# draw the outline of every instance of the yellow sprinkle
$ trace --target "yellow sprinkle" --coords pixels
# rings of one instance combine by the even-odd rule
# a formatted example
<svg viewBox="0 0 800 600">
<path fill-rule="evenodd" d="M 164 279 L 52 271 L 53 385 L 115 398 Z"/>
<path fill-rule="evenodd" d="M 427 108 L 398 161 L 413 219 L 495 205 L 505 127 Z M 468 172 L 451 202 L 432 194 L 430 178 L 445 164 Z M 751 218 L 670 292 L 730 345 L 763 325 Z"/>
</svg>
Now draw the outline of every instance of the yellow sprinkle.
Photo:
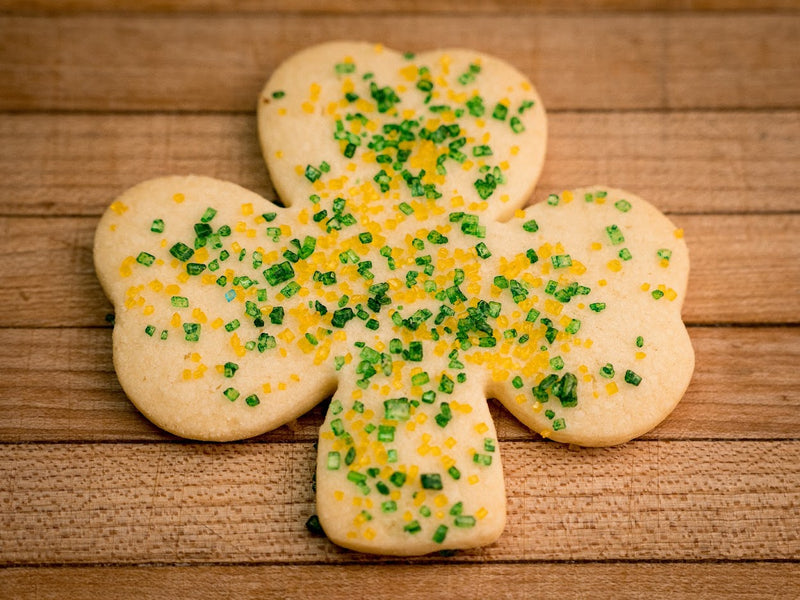
<svg viewBox="0 0 800 600">
<path fill-rule="evenodd" d="M 368 528 L 364 531 L 363 535 L 365 539 L 370 540 L 374 539 L 376 535 L 376 533 L 373 529 L 369 528 Z"/>
<path fill-rule="evenodd" d="M 616 259 L 613 259 L 607 263 L 607 268 L 612 271 L 614 272 L 618 272 L 622 270 L 622 265 L 620 261 Z"/>
<path fill-rule="evenodd" d="M 518 394 L 515 398 L 515 402 L 520 405 L 524 404 L 528 401 L 527 400 L 526 396 L 523 394 Z"/>
<path fill-rule="evenodd" d="M 262 389 L 266 394 L 270 394 L 272 391 L 271 383 L 267 382 L 262 385 Z"/>
<path fill-rule="evenodd" d="M 181 324 L 181 318 L 180 316 L 177 312 L 173 314 L 173 315 L 170 322 L 170 325 L 175 328 L 179 327 Z"/>
<path fill-rule="evenodd" d="M 185 380 L 190 380 L 192 377 L 192 371 L 189 369 L 184 369 L 182 372 L 182 379 Z"/>
<path fill-rule="evenodd" d="M 117 214 L 121 215 L 128 210 L 129 207 L 120 201 L 116 201 L 110 205 L 110 209 Z"/>
<path fill-rule="evenodd" d="M 676 299 L 677 297 L 677 293 L 674 289 L 670 288 L 665 292 L 665 296 L 668 300 L 672 301 Z"/>
<path fill-rule="evenodd" d="M 448 500 L 447 496 L 443 494 L 438 494 L 434 499 L 434 503 L 437 507 L 441 508 L 448 504 Z"/>
<path fill-rule="evenodd" d="M 449 437 L 444 441 L 444 445 L 451 449 L 457 444 L 457 442 L 453 437 Z"/>
<path fill-rule="evenodd" d="M 177 193 L 172 196 L 173 201 L 180 204 L 181 203 L 185 200 L 185 195 L 181 193 Z"/>
<path fill-rule="evenodd" d="M 475 431 L 479 434 L 483 434 L 487 432 L 490 428 L 483 422 L 481 422 L 474 427 Z"/>
<path fill-rule="evenodd" d="M 341 490 L 338 490 L 334 491 L 334 498 L 338 501 L 339 501 L 343 500 L 344 496 L 344 492 L 340 491 Z"/>
<path fill-rule="evenodd" d="M 645 292 L 649 291 L 650 287 L 650 284 L 648 283 L 643 283 L 640 287 L 640 289 L 644 292 Z"/>
<path fill-rule="evenodd" d="M 618 387 L 616 383 L 612 381 L 605 386 L 607 394 L 609 395 L 613 395 L 617 393 L 618 391 Z"/>
<path fill-rule="evenodd" d="M 684 237 L 684 230 L 681 228 L 679 228 L 674 230 L 674 237 L 680 239 Z"/>
<path fill-rule="evenodd" d="M 636 352 L 635 357 L 638 360 L 644 359 L 646 357 L 646 353 L 644 352 L 638 351 L 640 352 Z"/>
<path fill-rule="evenodd" d="M 598 285 L 602 287 L 607 285 L 607 281 L 604 279 L 602 279 L 598 281 Z"/>
<path fill-rule="evenodd" d="M 470 485 L 474 485 L 478 483 L 479 479 L 478 475 L 472 474 L 468 479 L 468 481 Z"/>
<path fill-rule="evenodd" d="M 484 518 L 488 515 L 488 511 L 486 508 L 482 507 L 476 511 L 475 516 L 478 520 L 482 520 Z"/>
</svg>

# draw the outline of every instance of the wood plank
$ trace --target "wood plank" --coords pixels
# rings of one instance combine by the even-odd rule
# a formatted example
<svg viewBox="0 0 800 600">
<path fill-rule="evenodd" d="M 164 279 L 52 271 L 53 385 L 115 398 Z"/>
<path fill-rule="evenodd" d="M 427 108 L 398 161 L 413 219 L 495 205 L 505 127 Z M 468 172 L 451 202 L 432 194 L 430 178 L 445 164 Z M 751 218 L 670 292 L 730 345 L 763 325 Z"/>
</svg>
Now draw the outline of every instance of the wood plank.
<svg viewBox="0 0 800 600">
<path fill-rule="evenodd" d="M 72 14 L 81 12 L 124 13 L 136 12 L 149 13 L 180 13 L 184 12 L 273 14 L 278 13 L 347 14 L 363 12 L 412 14 L 449 13 L 501 14 L 510 12 L 523 13 L 573 13 L 629 11 L 675 12 L 688 10 L 710 12 L 797 11 L 797 4 L 791 0 L 580 0 L 566 3 L 555 0 L 538 0 L 534 3 L 524 0 L 444 0 L 434 3 L 417 0 L 342 0 L 332 3 L 321 0 L 237 0 L 233 2 L 229 0 L 117 0 L 112 3 L 101 0 L 63 0 L 55 3 L 50 0 L 0 0 L 0 12 L 23 14 Z"/>
<path fill-rule="evenodd" d="M 800 264 L 796 233 L 800 228 L 800 213 L 793 214 L 741 215 L 673 215 L 674 222 L 685 230 L 692 258 L 689 290 L 683 312 L 685 321 L 693 324 L 738 323 L 797 323 L 797 307 L 800 303 L 800 287 L 786 283 L 800 281 Z M 91 254 L 96 218 L 34 218 L 0 217 L 0 254 L 5 260 L 4 276 L 0 282 L 0 327 L 24 327 L 102 326 L 112 306 L 104 297 L 94 272 Z"/>
<path fill-rule="evenodd" d="M 0 570 L 0 590 L 6 598 L 46 600 L 68 597 L 74 600 L 93 600 L 106 597 L 148 599 L 195 597 L 198 589 L 206 599 L 268 600 L 272 598 L 305 600 L 323 595 L 327 600 L 352 600 L 355 590 L 363 590 L 373 600 L 393 600 L 401 596 L 410 600 L 430 599 L 433 589 L 437 599 L 489 598 L 496 599 L 528 599 L 545 590 L 557 588 L 559 599 L 602 598 L 611 589 L 616 600 L 632 600 L 648 597 L 684 600 L 703 598 L 737 598 L 781 600 L 794 600 L 800 592 L 800 570 L 795 563 L 572 563 L 462 564 L 444 562 L 440 564 L 340 565 L 289 565 L 161 567 L 104 567 L 12 568 Z"/>
<path fill-rule="evenodd" d="M 640 113 L 555 112 L 549 115 L 549 149 L 536 198 L 554 191 L 598 182 L 632 191 L 671 213 L 744 212 L 790 211 L 799 209 L 795 191 L 800 188 L 800 112 L 702 112 Z M 198 173 L 236 182 L 269 198 L 275 198 L 257 142 L 254 111 L 248 115 L 216 114 L 189 115 L 163 114 L 9 114 L 0 119 L 0 215 L 99 215 L 121 191 L 147 178 L 176 173 Z"/>
<path fill-rule="evenodd" d="M 0 329 L 0 415 L 0 442 L 141 441 L 164 441 L 175 439 L 152 425 L 138 413 L 119 387 L 111 360 L 111 337 L 109 329 Z M 800 428 L 800 380 L 793 374 L 800 361 L 800 328 L 722 328 L 693 327 L 690 331 L 697 357 L 696 373 L 684 399 L 664 423 L 644 438 L 652 440 L 699 439 L 796 439 Z M 326 408 L 324 403 L 295 422 L 260 437 L 259 442 L 314 442 Z M 492 402 L 491 409 L 501 441 L 532 441 L 538 438 L 498 404 Z"/>
<path fill-rule="evenodd" d="M 3 541 L 2 564 L 14 567 L 29 564 L 227 563 L 353 563 L 390 561 L 345 551 L 305 531 L 304 523 L 314 509 L 311 482 L 314 460 L 313 444 L 31 444 L 5 445 L 0 456 L 0 529 Z M 457 553 L 459 562 L 592 560 L 797 560 L 800 555 L 800 514 L 795 509 L 800 501 L 800 442 L 693 442 L 634 442 L 621 447 L 575 451 L 547 442 L 508 442 L 501 444 L 507 488 L 509 519 L 504 535 L 491 547 Z M 410 560 L 414 563 L 437 560 L 437 556 Z"/>
<path fill-rule="evenodd" d="M 473 16 L 468 14 L 384 14 L 321 15 L 295 14 L 267 15 L 178 15 L 167 18 L 135 13 L 119 18 L 93 14 L 64 17 L 0 16 L 0 110 L 86 110 L 251 111 L 260 88 L 279 62 L 305 46 L 354 32 L 398 49 L 416 51 L 435 46 L 463 46 L 464 32 L 473 30 Z M 511 61 L 534 81 L 549 109 L 792 108 L 800 107 L 800 83 L 796 69 L 800 17 L 793 15 L 723 15 L 710 19 L 691 14 L 663 15 L 625 13 L 585 17 L 496 14 L 482 16 L 480 33 L 469 44 Z"/>
</svg>

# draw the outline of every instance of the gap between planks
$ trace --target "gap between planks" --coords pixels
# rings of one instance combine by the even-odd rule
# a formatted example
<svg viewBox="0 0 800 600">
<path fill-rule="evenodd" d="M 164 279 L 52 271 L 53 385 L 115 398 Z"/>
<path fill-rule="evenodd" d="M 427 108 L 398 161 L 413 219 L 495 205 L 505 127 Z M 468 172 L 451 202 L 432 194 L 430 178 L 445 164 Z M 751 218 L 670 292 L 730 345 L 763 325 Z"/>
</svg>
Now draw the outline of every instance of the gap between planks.
<svg viewBox="0 0 800 600">
<path fill-rule="evenodd" d="M 125 397 L 114 374 L 111 356 L 111 332 L 107 329 L 78 329 L 48 330 L 0 329 L 0 412 L 6 416 L 0 423 L 0 442 L 131 442 L 176 441 L 173 437 L 150 424 Z M 686 394 L 673 413 L 657 428 L 643 438 L 649 440 L 743 440 L 794 439 L 800 429 L 800 381 L 795 375 L 796 365 L 800 364 L 800 328 L 739 328 L 693 327 L 689 329 L 696 354 L 696 371 Z M 259 443 L 316 441 L 327 403 L 323 403 L 294 422 L 256 438 Z M 540 439 L 493 401 L 489 406 L 501 441 L 530 441 Z"/>
<path fill-rule="evenodd" d="M 549 192 L 597 183 L 622 188 L 643 197 L 667 213 L 774 212 L 799 210 L 795 192 L 800 186 L 800 150 L 796 142 L 800 135 L 800 111 L 757 112 L 749 111 L 726 113 L 698 111 L 674 113 L 636 111 L 632 113 L 550 113 L 547 158 L 534 198 L 541 201 Z M 257 140 L 255 112 L 251 109 L 247 115 L 187 114 L 7 114 L 0 121 L 0 215 L 97 216 L 126 188 L 148 178 L 179 173 L 198 173 L 234 182 L 269 198 L 275 198 Z"/>
<path fill-rule="evenodd" d="M 435 577 L 428 572 L 428 565 L 370 565 L 330 566 L 326 565 L 147 567 L 58 567 L 14 568 L 0 570 L 0 591 L 5 590 L 8 598 L 45 600 L 68 597 L 74 600 L 92 600 L 112 595 L 146 600 L 169 597 L 196 597 L 199 589 L 208 600 L 234 597 L 238 600 L 261 600 L 273 598 L 305 600 L 322 596 L 330 600 L 352 600 L 355 589 L 367 592 L 371 600 L 393 600 L 401 596 L 408 599 L 453 598 L 530 599 L 538 594 L 556 592 L 561 599 L 613 597 L 617 600 L 669 597 L 673 600 L 705 598 L 768 598 L 772 600 L 794 600 L 800 592 L 800 570 L 795 563 L 653 563 L 649 564 L 613 563 L 580 563 L 572 564 L 537 562 L 512 564 L 467 565 L 444 563 L 437 566 Z"/>
<path fill-rule="evenodd" d="M 4 545 L 2 560 L 8 565 L 56 563 L 176 563 L 269 562 L 290 564 L 300 561 L 348 563 L 379 562 L 384 559 L 345 551 L 305 531 L 304 523 L 315 507 L 311 484 L 316 452 L 311 447 L 294 444 L 231 444 L 223 445 L 125 444 L 107 445 L 6 445 L 0 460 L 0 474 L 6 483 L 0 491 L 0 522 Z M 537 444 L 510 442 L 501 445 L 508 503 L 508 521 L 504 535 L 493 546 L 457 553 L 460 562 L 579 560 L 796 560 L 800 555 L 800 515 L 794 509 L 800 501 L 800 442 L 678 442 L 630 443 L 620 447 L 574 451 L 555 444 Z M 413 559 L 420 564 L 437 557 Z"/>
<path fill-rule="evenodd" d="M 124 15 L 32 17 L 0 16 L 0 110 L 63 109 L 102 110 L 169 110 L 177 106 L 190 110 L 251 110 L 267 76 L 288 56 L 314 43 L 341 38 L 345 31 L 376 32 L 367 36 L 399 50 L 422 51 L 431 47 L 460 47 L 467 36 L 476 49 L 505 58 L 533 80 L 549 108 L 643 108 L 800 107 L 800 87 L 793 48 L 800 31 L 800 16 L 753 14 L 704 16 L 695 14 L 659 15 L 653 13 L 573 16 L 491 14 L 481 16 L 449 14 L 316 15 L 180 15 L 163 18 L 132 13 Z"/>
<path fill-rule="evenodd" d="M 692 260 L 687 298 L 683 310 L 683 319 L 696 324 L 733 323 L 797 323 L 800 303 L 800 286 L 789 284 L 800 280 L 800 266 L 796 233 L 800 228 L 800 213 L 771 215 L 675 215 L 672 221 L 684 229 Z M 0 327 L 57 327 L 67 323 L 73 326 L 92 327 L 103 325 L 111 309 L 101 290 L 94 271 L 92 254 L 96 218 L 55 218 L 25 219 L 0 217 L 0 255 L 5 256 L 7 268 L 0 289 Z M 58 268 L 53 269 L 52 256 L 58 256 Z M 30 277 L 32 273 L 46 273 L 48 277 Z"/>
</svg>

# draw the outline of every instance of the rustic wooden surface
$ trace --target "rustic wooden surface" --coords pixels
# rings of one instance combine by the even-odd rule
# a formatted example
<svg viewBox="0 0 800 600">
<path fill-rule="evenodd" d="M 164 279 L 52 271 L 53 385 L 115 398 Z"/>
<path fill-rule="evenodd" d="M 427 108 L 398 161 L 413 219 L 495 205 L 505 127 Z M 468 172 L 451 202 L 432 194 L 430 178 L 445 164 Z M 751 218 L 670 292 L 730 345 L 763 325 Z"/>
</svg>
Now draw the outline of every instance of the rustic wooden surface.
<svg viewBox="0 0 800 600">
<path fill-rule="evenodd" d="M 800 59 L 800 10 L 789 0 L 556 1 L 476 0 L 341 2 L 123 0 L 0 0 L 0 514 L 0 598 L 530 598 L 545 594 L 565 598 L 800 598 Z M 306 532 L 304 522 L 314 509 L 311 482 L 316 434 L 325 407 L 260 438 L 234 444 L 194 444 L 175 439 L 147 423 L 126 400 L 113 373 L 107 302 L 92 271 L 91 242 L 98 216 L 113 197 L 140 180 L 169 173 L 198 173 L 229 179 L 274 199 L 255 136 L 255 97 L 275 65 L 304 45 L 353 34 L 400 49 L 421 50 L 438 45 L 468 45 L 506 58 L 536 83 L 551 116 L 548 158 L 534 200 L 566 187 L 600 183 L 626 188 L 656 203 L 685 231 L 694 264 L 684 313 L 697 354 L 697 371 L 682 403 L 662 425 L 641 439 L 616 448 L 581 450 L 541 441 L 497 406 L 492 407 L 503 451 L 509 510 L 508 526 L 499 542 L 484 549 L 400 561 L 350 553 Z"/>
</svg>

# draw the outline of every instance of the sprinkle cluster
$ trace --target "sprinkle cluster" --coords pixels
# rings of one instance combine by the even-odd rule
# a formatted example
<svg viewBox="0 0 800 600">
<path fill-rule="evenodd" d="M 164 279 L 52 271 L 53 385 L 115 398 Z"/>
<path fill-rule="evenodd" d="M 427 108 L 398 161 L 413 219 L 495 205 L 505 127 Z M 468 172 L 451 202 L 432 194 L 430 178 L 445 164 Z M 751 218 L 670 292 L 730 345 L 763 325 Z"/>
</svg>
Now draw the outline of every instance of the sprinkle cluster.
<svg viewBox="0 0 800 600">
<path fill-rule="evenodd" d="M 533 100 L 490 99 L 479 93 L 483 66 L 478 58 L 460 73 L 451 72 L 446 54 L 430 65 L 418 63 L 408 54 L 399 74 L 405 85 L 386 86 L 378 73 L 362 72 L 351 56 L 331 61 L 339 98 L 321 107 L 322 84 L 311 82 L 307 98 L 294 98 L 283 90 L 272 90 L 269 100 L 280 115 L 324 112 L 338 156 L 294 167 L 295 175 L 310 191 L 296 209 L 259 210 L 251 203 L 241 203 L 237 220 L 220 220 L 217 205 L 198 208 L 190 227 L 153 214 L 149 229 L 152 241 L 119 264 L 119 276 L 137 280 L 127 290 L 125 308 L 153 318 L 141 332 L 156 344 L 179 341 L 185 357 L 180 375 L 184 381 L 212 378 L 220 382 L 219 403 L 243 403 L 254 410 L 268 409 L 270 396 L 290 389 L 310 367 L 332 368 L 341 380 L 320 433 L 319 502 L 333 503 L 350 516 L 346 537 L 366 543 L 383 538 L 423 536 L 438 546 L 460 531 L 471 530 L 491 513 L 481 500 L 501 474 L 497 438 L 482 394 L 488 382 L 513 388 L 519 409 L 544 414 L 551 426 L 542 435 L 566 429 L 585 384 L 593 396 L 617 394 L 620 385 L 640 386 L 634 364 L 585 365 L 570 359 L 571 350 L 592 347 L 593 340 L 580 335 L 585 320 L 607 309 L 601 294 L 609 279 L 635 259 L 617 222 L 604 225 L 603 236 L 586 248 L 566 248 L 558 239 L 548 239 L 535 220 L 518 210 L 512 222 L 528 242 L 526 248 L 509 253 L 484 214 L 490 202 L 505 202 L 510 160 L 520 150 L 517 144 L 495 143 L 485 126 L 492 119 L 523 141 Z M 206 365 L 201 344 L 208 331 L 225 332 L 229 361 Z M 245 357 L 263 355 L 263 381 L 258 388 L 239 385 Z M 600 251 L 609 255 L 605 278 L 590 281 L 581 254 Z M 225 310 L 212 315 L 186 291 L 199 287 L 214 290 Z M 577 199 L 571 192 L 550 195 L 548 204 L 555 207 L 573 202 L 606 203 L 606 192 L 598 191 Z M 656 301 L 674 301 L 675 291 L 655 281 L 640 287 Z M 452 189 L 451 172 L 469 173 L 470 190 Z M 636 360 L 646 359 L 646 338 L 630 339 Z M 668 269 L 672 250 L 663 247 L 651 259 Z M 621 216 L 632 209 L 631 202 L 619 200 L 614 205 Z M 181 205 L 188 199 L 178 190 L 170 201 Z M 122 216 L 128 207 L 118 202 L 111 209 Z M 417 108 L 403 108 L 410 94 Z"/>
</svg>

